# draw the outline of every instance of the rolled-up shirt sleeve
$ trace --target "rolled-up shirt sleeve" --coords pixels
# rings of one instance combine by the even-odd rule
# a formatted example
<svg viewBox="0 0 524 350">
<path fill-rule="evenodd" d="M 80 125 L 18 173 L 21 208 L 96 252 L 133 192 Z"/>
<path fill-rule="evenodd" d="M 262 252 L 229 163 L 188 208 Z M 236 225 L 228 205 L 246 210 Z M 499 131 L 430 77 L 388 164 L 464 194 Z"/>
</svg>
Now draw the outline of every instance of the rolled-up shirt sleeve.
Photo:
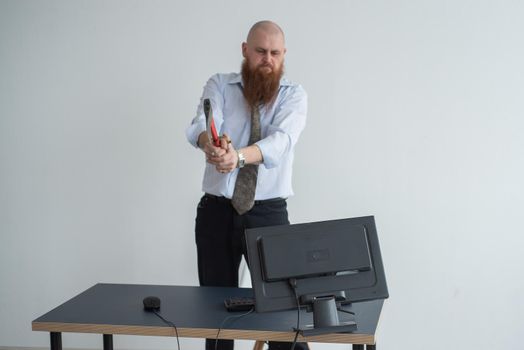
<svg viewBox="0 0 524 350">
<path fill-rule="evenodd" d="M 186 138 L 194 147 L 198 147 L 197 143 L 199 135 L 206 130 L 206 121 L 203 106 L 203 100 L 209 98 L 210 100 L 213 111 L 213 117 L 217 130 L 220 130 L 223 120 L 222 110 L 223 102 L 223 96 L 220 90 L 221 83 L 220 80 L 220 76 L 217 74 L 211 77 L 207 82 L 204 88 L 202 96 L 198 105 L 196 115 L 193 119 L 190 126 L 186 130 Z"/>
<path fill-rule="evenodd" d="M 280 163 L 293 149 L 298 139 L 306 124 L 307 108 L 307 95 L 304 89 L 299 84 L 289 89 L 278 105 L 276 111 L 273 121 L 268 127 L 267 132 L 267 136 L 256 143 L 262 153 L 264 166 L 269 169 L 277 167 Z"/>
</svg>

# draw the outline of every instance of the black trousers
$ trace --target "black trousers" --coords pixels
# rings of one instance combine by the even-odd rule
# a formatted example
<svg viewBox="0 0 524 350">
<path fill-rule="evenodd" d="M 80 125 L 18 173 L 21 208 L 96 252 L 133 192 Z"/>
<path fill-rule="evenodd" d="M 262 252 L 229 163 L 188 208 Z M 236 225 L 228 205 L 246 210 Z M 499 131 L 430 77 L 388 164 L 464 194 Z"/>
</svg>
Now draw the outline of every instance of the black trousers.
<svg viewBox="0 0 524 350">
<path fill-rule="evenodd" d="M 289 224 L 286 199 L 279 199 L 255 202 L 255 206 L 248 212 L 243 215 L 239 215 L 232 206 L 229 199 L 205 195 L 201 199 L 197 207 L 196 228 L 195 227 L 198 262 L 199 281 L 201 286 L 217 286 L 238 287 L 238 270 L 243 254 L 247 262 L 246 244 L 244 234 L 245 229 L 258 227 Z M 292 343 L 286 342 L 269 342 L 269 350 L 290 349 Z M 217 350 L 232 350 L 234 344 L 233 340 L 219 340 Z M 215 339 L 206 339 L 206 350 L 215 350 Z M 306 343 L 296 343 L 295 350 L 308 349 Z"/>
</svg>

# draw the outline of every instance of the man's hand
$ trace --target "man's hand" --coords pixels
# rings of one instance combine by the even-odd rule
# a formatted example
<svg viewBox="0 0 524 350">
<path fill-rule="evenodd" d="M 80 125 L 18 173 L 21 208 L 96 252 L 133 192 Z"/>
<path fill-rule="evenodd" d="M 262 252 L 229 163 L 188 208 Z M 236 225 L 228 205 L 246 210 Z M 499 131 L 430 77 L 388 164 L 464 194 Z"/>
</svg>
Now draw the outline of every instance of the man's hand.
<svg viewBox="0 0 524 350">
<path fill-rule="evenodd" d="M 199 146 L 205 154 L 206 156 L 206 160 L 207 160 L 212 157 L 219 157 L 223 155 L 226 151 L 224 148 L 214 146 L 210 141 L 208 136 L 206 132 L 202 132 L 199 136 L 198 143 Z"/>
<path fill-rule="evenodd" d="M 217 171 L 221 173 L 229 173 L 237 167 L 238 159 L 238 155 L 236 151 L 232 145 L 229 137 L 227 134 L 223 134 L 220 138 L 220 150 L 224 151 L 219 154 L 213 155 L 207 159 L 208 163 L 215 165 Z"/>
<path fill-rule="evenodd" d="M 227 134 L 223 134 L 220 138 L 220 147 L 214 146 L 209 140 L 207 135 L 204 131 L 199 137 L 198 143 L 200 147 L 204 152 L 206 156 L 206 161 L 211 164 L 215 165 L 217 171 L 221 173 L 226 173 L 230 172 L 236 168 L 238 161 L 238 156 L 236 151 L 232 145 L 229 137 Z"/>
</svg>

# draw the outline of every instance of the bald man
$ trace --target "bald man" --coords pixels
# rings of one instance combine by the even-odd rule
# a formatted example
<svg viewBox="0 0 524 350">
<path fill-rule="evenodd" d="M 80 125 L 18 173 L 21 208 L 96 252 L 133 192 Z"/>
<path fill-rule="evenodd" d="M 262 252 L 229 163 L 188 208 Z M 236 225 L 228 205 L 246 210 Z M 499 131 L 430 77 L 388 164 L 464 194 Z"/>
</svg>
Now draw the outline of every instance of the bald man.
<svg viewBox="0 0 524 350">
<path fill-rule="evenodd" d="M 244 231 L 248 228 L 289 224 L 286 199 L 293 195 L 292 184 L 292 167 L 295 145 L 305 125 L 307 110 L 307 94 L 301 86 L 283 78 L 284 58 L 286 51 L 284 33 L 276 23 L 269 21 L 261 21 L 252 26 L 242 47 L 243 62 L 240 73 L 217 74 L 208 79 L 195 117 L 186 131 L 187 140 L 205 154 L 206 165 L 202 188 L 204 194 L 198 205 L 195 230 L 197 250 L 199 280 L 201 286 L 238 286 L 238 269 L 243 254 L 247 261 Z M 221 137 L 219 146 L 213 145 L 206 132 L 206 124 L 203 106 L 204 99 L 210 99 L 215 123 Z M 290 349 L 290 343 L 269 342 L 269 350 Z M 233 349 L 233 341 L 220 340 L 217 349 Z M 206 350 L 215 349 L 215 340 L 206 340 Z M 299 343 L 294 349 L 305 349 L 308 345 Z"/>
</svg>

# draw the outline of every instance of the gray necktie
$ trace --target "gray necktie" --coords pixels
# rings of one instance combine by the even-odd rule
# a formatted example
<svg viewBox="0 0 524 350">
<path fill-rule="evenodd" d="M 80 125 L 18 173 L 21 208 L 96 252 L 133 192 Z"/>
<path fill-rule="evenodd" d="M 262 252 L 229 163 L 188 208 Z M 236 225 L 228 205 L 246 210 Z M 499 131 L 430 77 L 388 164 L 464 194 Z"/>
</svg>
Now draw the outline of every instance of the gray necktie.
<svg viewBox="0 0 524 350">
<path fill-rule="evenodd" d="M 236 211 L 241 215 L 253 208 L 257 181 L 258 165 L 248 164 L 239 170 L 232 199 L 232 204 Z M 251 130 L 249 142 L 248 144 L 251 145 L 260 140 L 261 136 L 260 127 L 260 117 L 258 108 L 256 106 L 251 113 Z"/>
</svg>

